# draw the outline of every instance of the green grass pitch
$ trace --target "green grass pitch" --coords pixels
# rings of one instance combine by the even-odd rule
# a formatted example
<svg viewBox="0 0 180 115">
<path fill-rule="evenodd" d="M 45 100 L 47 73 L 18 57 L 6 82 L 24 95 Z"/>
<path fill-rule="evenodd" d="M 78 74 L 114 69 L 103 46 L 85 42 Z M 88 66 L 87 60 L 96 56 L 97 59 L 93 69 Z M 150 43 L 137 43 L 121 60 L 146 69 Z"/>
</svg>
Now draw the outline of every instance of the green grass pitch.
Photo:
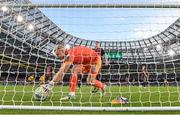
<svg viewBox="0 0 180 115">
<path fill-rule="evenodd" d="M 38 101 L 34 100 L 33 96 L 33 92 L 37 86 L 30 85 L 22 86 L 18 85 L 14 86 L 6 85 L 8 86 L 2 85 L 0 87 L 0 104 L 3 105 L 24 105 L 45 106 L 92 106 L 97 107 L 95 106 L 112 107 L 138 107 L 153 106 L 180 106 L 180 88 L 177 86 L 165 86 L 167 87 L 161 86 L 151 86 L 146 88 L 142 87 L 134 86 L 108 86 L 106 96 L 102 97 L 100 92 L 99 92 L 95 94 L 91 94 L 90 92 L 93 88 L 94 87 L 88 86 L 82 86 L 79 90 L 77 87 L 76 94 L 76 99 L 73 99 L 69 101 L 60 101 L 60 98 L 68 94 L 68 86 L 55 86 L 52 91 L 52 94 L 44 101 Z M 5 110 L 1 110 L 1 113 L 13 113 L 22 114 L 30 112 L 35 114 L 52 113 L 58 114 L 59 113 L 72 113 L 70 114 L 77 113 L 75 114 L 84 113 L 82 114 L 89 113 L 97 113 L 101 114 L 107 113 L 105 114 L 114 113 L 144 113 L 142 114 L 149 113 L 153 114 L 156 113 L 170 113 L 168 114 L 176 113 L 180 114 L 180 112 L 178 111 L 170 112 L 165 111 L 153 112 L 155 111 L 149 112 L 141 112 L 143 111 L 137 112 L 107 112 L 103 111 L 99 112 L 83 111 L 48 111 L 32 110 L 34 111 L 26 110 L 7 110 L 3 109 Z M 122 96 L 128 98 L 129 102 L 130 103 L 122 105 L 120 104 L 116 105 L 112 105 L 111 102 L 114 98 L 119 97 L 117 96 Z"/>
</svg>

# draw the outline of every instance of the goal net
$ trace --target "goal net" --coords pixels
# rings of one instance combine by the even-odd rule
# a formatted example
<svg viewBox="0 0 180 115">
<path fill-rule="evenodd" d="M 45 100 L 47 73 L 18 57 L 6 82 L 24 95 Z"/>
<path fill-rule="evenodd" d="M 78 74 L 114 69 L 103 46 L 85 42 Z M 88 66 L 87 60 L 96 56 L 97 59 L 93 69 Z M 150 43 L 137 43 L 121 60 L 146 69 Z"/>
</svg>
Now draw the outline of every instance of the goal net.
<svg viewBox="0 0 180 115">
<path fill-rule="evenodd" d="M 140 2 L 137 0 L 132 1 L 118 0 L 78 0 L 74 1 L 70 0 L 51 0 L 47 1 L 43 0 L 0 0 L 0 11 L 0 100 L 0 109 L 28 109 L 75 110 L 111 110 L 115 111 L 126 110 L 179 110 L 180 91 L 179 84 L 180 79 L 179 74 L 180 62 L 179 57 L 180 21 L 179 16 L 180 12 L 179 9 L 179 0 L 166 0 L 166 2 L 158 2 L 154 0 L 150 1 Z M 95 91 L 94 87 L 86 83 L 88 74 L 78 75 L 75 98 L 65 101 L 60 100 L 69 93 L 69 81 L 72 70 L 68 70 L 64 75 L 63 81 L 56 82 L 51 92 L 45 100 L 38 101 L 34 97 L 35 90 L 41 85 L 49 83 L 60 68 L 62 63 L 58 58 L 53 55 L 53 49 L 57 44 L 62 43 L 67 47 L 73 48 L 79 46 L 85 46 L 95 50 L 97 41 L 105 53 L 102 57 L 102 66 L 100 71 L 96 78 L 107 86 L 104 94 L 99 90 Z"/>
</svg>

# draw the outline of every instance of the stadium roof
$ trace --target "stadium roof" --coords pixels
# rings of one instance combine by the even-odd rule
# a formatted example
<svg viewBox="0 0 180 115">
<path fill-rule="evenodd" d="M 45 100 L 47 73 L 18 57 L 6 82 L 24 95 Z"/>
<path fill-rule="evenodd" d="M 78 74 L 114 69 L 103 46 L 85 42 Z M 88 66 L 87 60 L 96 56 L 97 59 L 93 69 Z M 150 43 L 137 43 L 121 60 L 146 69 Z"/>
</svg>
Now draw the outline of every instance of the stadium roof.
<svg viewBox="0 0 180 115">
<path fill-rule="evenodd" d="M 52 56 L 52 50 L 55 45 L 61 42 L 68 44 L 72 47 L 76 45 L 82 45 L 94 48 L 96 41 L 86 40 L 72 35 L 67 33 L 60 28 L 55 24 L 37 8 L 23 7 L 16 7 L 12 8 L 8 7 L 6 8 L 1 8 L 0 15 L 0 19 L 2 39 L 0 39 L 0 42 L 6 44 L 2 47 L 12 47 L 24 53 L 31 53 L 31 55 L 37 56 L 42 58 L 52 60 L 56 58 Z M 180 19 L 178 19 L 166 29 L 160 33 L 147 39 L 140 40 L 134 41 L 104 41 L 100 42 L 101 46 L 107 51 L 113 50 L 117 50 L 123 53 L 123 57 L 124 61 L 146 61 L 150 60 L 151 61 L 155 61 L 162 60 L 162 57 L 166 59 L 171 59 L 169 52 L 176 54 L 179 54 L 180 24 Z M 1 3 L 4 4 L 19 4 L 32 3 L 28 0 L 2 0 Z"/>
</svg>

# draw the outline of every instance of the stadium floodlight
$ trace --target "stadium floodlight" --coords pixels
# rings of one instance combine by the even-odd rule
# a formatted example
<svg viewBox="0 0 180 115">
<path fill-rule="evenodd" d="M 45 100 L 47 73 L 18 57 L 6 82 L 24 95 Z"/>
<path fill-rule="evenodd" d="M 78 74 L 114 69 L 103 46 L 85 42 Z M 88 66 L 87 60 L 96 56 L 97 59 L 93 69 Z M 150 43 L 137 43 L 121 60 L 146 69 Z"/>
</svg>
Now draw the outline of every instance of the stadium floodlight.
<svg viewBox="0 0 180 115">
<path fill-rule="evenodd" d="M 32 24 L 28 24 L 27 27 L 27 28 L 29 31 L 33 31 L 34 30 L 34 26 Z"/>
<path fill-rule="evenodd" d="M 168 52 L 168 55 L 173 56 L 175 55 L 175 53 L 171 48 Z"/>
<path fill-rule="evenodd" d="M 18 22 L 22 22 L 23 20 L 23 18 L 20 14 L 19 16 L 18 14 L 17 19 Z"/>
<path fill-rule="evenodd" d="M 2 9 L 1 10 L 4 12 L 8 11 L 8 7 L 4 6 L 0 8 Z"/>
<path fill-rule="evenodd" d="M 159 43 L 156 47 L 156 48 L 158 51 L 162 50 L 162 45 L 160 44 Z"/>
</svg>

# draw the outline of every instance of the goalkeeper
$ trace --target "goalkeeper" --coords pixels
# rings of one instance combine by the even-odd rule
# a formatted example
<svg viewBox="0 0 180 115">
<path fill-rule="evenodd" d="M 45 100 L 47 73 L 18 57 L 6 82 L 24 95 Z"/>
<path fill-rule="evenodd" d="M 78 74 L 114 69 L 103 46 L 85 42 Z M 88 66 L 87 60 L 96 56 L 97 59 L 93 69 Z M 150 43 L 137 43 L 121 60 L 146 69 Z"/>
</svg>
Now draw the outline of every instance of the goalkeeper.
<svg viewBox="0 0 180 115">
<path fill-rule="evenodd" d="M 50 89 L 53 87 L 55 82 L 61 81 L 63 80 L 64 72 L 65 74 L 73 63 L 72 73 L 69 81 L 69 94 L 63 98 L 60 99 L 63 100 L 68 100 L 75 97 L 75 89 L 76 87 L 78 74 L 88 73 L 87 82 L 89 84 L 96 87 L 97 88 L 102 91 L 103 94 L 106 86 L 100 81 L 96 80 L 96 77 L 101 67 L 101 57 L 93 50 L 89 48 L 82 46 L 77 46 L 73 48 L 68 49 L 70 50 L 65 49 L 64 45 L 60 44 L 53 50 L 54 55 L 60 59 L 63 63 L 62 63 L 60 68 L 53 78 L 53 80 L 48 83 L 50 84 L 45 85 L 44 89 L 45 88 L 49 90 Z"/>
</svg>

